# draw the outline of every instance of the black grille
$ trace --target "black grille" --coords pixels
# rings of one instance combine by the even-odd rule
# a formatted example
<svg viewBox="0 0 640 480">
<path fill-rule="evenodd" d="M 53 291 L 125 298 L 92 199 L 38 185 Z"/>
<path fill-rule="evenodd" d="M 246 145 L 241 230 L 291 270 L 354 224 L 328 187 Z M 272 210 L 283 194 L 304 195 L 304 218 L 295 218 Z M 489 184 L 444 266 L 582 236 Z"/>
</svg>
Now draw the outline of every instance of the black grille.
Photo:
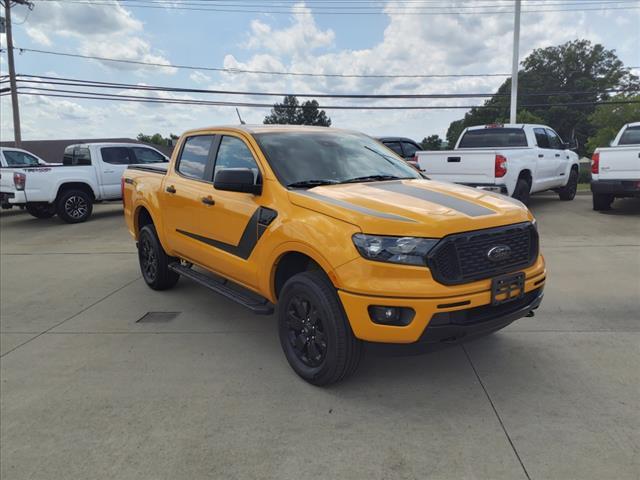
<svg viewBox="0 0 640 480">
<path fill-rule="evenodd" d="M 443 238 L 429 254 L 428 259 L 428 264 L 433 276 L 438 282 L 449 285 L 469 282 L 487 278 L 527 267 L 534 263 L 538 255 L 538 236 L 535 226 L 529 222 L 509 226 L 475 231 L 451 235 Z M 508 258 L 497 261 L 489 259 L 488 254 L 489 250 L 497 246 L 506 246 L 510 248 L 511 254 Z"/>
</svg>

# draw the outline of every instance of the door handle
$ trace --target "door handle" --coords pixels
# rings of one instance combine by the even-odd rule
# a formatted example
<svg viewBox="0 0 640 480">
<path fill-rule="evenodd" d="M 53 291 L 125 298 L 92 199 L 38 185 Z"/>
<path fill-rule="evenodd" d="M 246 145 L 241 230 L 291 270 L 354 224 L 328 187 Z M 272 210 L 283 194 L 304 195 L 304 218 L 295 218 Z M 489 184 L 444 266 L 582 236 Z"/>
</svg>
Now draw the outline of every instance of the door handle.
<svg viewBox="0 0 640 480">
<path fill-rule="evenodd" d="M 556 152 L 555 157 L 560 157 L 560 155 L 561 154 L 557 153 Z"/>
<path fill-rule="evenodd" d="M 203 204 L 210 206 L 215 205 L 215 201 L 213 198 L 209 197 L 202 197 L 201 201 L 202 201 Z"/>
<path fill-rule="evenodd" d="M 103 173 L 114 173 L 114 170 L 104 170 Z"/>
<path fill-rule="evenodd" d="M 169 185 L 171 186 L 166 187 L 166 192 L 174 194 L 176 191 L 175 187 L 173 185 Z"/>
<path fill-rule="evenodd" d="M 538 154 L 538 158 L 544 158 L 544 154 Z"/>
</svg>

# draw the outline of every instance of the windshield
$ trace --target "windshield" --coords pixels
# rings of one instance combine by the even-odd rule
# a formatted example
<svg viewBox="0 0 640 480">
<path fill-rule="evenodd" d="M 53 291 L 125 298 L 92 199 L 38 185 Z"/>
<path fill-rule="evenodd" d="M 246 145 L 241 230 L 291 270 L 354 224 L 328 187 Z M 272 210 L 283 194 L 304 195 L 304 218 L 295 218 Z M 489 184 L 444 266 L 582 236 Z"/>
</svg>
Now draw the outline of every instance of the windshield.
<svg viewBox="0 0 640 480">
<path fill-rule="evenodd" d="M 640 144 L 640 126 L 633 126 L 627 128 L 623 133 L 617 145 L 629 145 Z"/>
<path fill-rule="evenodd" d="M 255 135 L 271 167 L 281 183 L 287 186 L 312 186 L 311 184 L 326 184 L 353 181 L 372 181 L 399 178 L 423 178 L 403 160 L 371 138 L 362 134 L 347 132 L 328 131 L 324 132 L 269 132 Z"/>
<path fill-rule="evenodd" d="M 37 158 L 25 152 L 20 151 L 4 150 L 3 153 L 6 160 L 7 166 L 38 166 L 39 162 Z"/>
<path fill-rule="evenodd" d="M 468 130 L 464 135 L 460 141 L 458 148 L 476 148 L 521 147 L 527 147 L 527 141 L 525 133 L 522 128 L 485 128 L 481 129 Z"/>
</svg>

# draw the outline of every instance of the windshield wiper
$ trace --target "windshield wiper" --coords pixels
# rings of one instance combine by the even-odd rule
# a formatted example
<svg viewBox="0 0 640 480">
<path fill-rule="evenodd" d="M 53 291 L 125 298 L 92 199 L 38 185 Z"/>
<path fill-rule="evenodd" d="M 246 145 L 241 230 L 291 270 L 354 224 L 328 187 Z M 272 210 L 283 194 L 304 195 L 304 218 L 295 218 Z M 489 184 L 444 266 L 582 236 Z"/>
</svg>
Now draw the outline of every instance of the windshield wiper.
<svg viewBox="0 0 640 480">
<path fill-rule="evenodd" d="M 308 188 L 325 185 L 335 184 L 339 183 L 338 181 L 329 179 L 311 179 L 309 180 L 300 181 L 287 184 L 287 187 L 296 188 Z"/>
<path fill-rule="evenodd" d="M 376 175 L 371 175 L 352 178 L 339 183 L 353 183 L 366 182 L 377 181 L 394 180 L 409 179 L 413 179 L 413 177 L 400 177 L 393 175 L 383 175 L 380 174 Z"/>
</svg>

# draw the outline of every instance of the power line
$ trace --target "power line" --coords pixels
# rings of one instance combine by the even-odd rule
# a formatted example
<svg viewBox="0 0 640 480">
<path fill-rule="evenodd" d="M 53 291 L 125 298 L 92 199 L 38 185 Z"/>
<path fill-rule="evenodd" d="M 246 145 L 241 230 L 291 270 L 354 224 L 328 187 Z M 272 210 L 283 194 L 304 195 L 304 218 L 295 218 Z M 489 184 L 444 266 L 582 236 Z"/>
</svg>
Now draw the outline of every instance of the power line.
<svg viewBox="0 0 640 480">
<path fill-rule="evenodd" d="M 25 52 L 58 56 L 87 59 L 119 63 L 165 68 L 210 71 L 233 74 L 253 74 L 287 76 L 316 77 L 341 78 L 462 78 L 485 77 L 510 77 L 511 73 L 485 73 L 463 74 L 349 74 L 273 71 L 228 68 L 174 64 L 167 64 L 155 62 L 149 62 L 98 56 L 86 55 L 29 48 L 13 47 L 21 53 Z M 626 69 L 636 69 L 640 67 L 634 66 Z"/>
<path fill-rule="evenodd" d="M 284 93 L 249 91 L 240 91 L 176 87 L 108 82 L 59 77 L 28 75 L 20 75 L 17 81 L 27 88 L 33 88 L 29 84 L 36 84 L 70 86 L 84 88 L 123 89 L 143 91 L 157 91 L 175 93 L 215 94 L 228 95 L 259 96 L 281 97 L 292 96 L 303 98 L 332 98 L 355 99 L 434 99 L 457 98 L 480 98 L 505 97 L 510 95 L 490 92 L 478 93 L 445 93 L 423 94 L 345 94 L 323 93 Z M 528 96 L 591 95 L 595 96 L 604 94 L 629 92 L 633 93 L 640 90 L 631 88 L 621 89 L 604 89 L 600 91 L 561 91 L 539 92 L 521 92 L 522 95 Z"/>
<path fill-rule="evenodd" d="M 246 102 L 209 101 L 205 100 L 153 98 L 133 95 L 117 94 L 105 94 L 97 92 L 67 93 L 63 90 L 40 88 L 30 88 L 37 92 L 25 91 L 20 86 L 18 94 L 38 96 L 111 101 L 124 101 L 144 103 L 174 104 L 204 106 L 221 106 L 261 108 L 274 108 L 273 104 Z M 331 110 L 432 110 L 485 108 L 500 109 L 507 108 L 502 105 L 401 105 L 396 106 L 386 105 L 382 106 L 378 105 L 319 105 L 318 109 Z M 566 102 L 528 104 L 522 104 L 521 107 L 538 107 L 571 106 L 616 105 L 623 104 L 640 104 L 640 100 L 629 100 L 619 101 Z M 59 93 L 41 93 L 43 92 L 61 92 Z"/>
<path fill-rule="evenodd" d="M 203 6 L 201 7 L 179 6 L 175 4 L 159 5 L 134 5 L 128 3 L 127 8 L 172 10 L 195 11 L 204 11 L 234 13 L 284 14 L 289 15 L 293 13 L 306 13 L 308 8 L 298 9 L 294 6 L 281 10 L 268 9 L 268 7 L 261 7 L 261 9 L 237 8 L 223 8 Z M 379 11 L 313 11 L 313 15 L 386 15 L 390 13 L 397 15 L 414 15 L 425 16 L 448 15 L 470 15 L 503 14 L 513 14 L 514 10 L 491 10 L 460 12 L 456 11 L 426 12 L 421 11 L 417 12 L 404 9 L 391 12 L 387 7 Z M 631 10 L 640 9 L 640 6 L 614 6 L 608 7 L 561 9 L 540 9 L 522 10 L 522 14 L 531 13 L 600 11 L 607 10 Z M 117 0 L 67 0 L 65 3 L 101 6 L 122 7 Z"/>
</svg>

